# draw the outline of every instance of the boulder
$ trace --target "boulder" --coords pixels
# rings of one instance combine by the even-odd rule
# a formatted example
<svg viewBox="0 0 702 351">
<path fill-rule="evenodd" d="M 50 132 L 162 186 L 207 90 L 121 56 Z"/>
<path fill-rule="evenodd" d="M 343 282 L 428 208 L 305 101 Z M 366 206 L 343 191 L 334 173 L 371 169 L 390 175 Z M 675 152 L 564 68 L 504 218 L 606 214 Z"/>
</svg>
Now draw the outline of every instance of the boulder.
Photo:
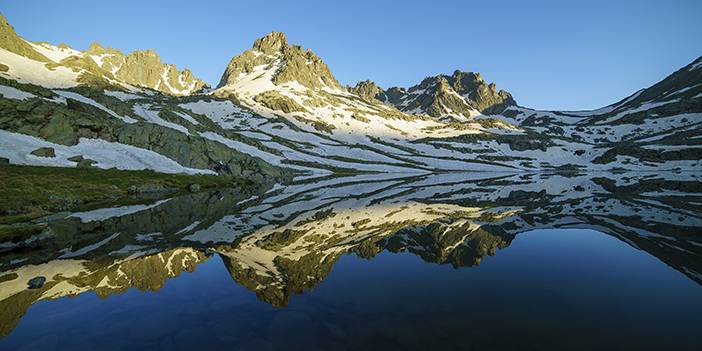
<svg viewBox="0 0 702 351">
<path fill-rule="evenodd" d="M 29 289 L 39 289 L 43 286 L 46 281 L 46 278 L 42 276 L 38 276 L 29 280 L 27 284 Z"/>
<path fill-rule="evenodd" d="M 31 154 L 36 156 L 43 157 L 55 157 L 55 151 L 53 148 L 49 147 L 43 147 L 35 150 L 31 152 Z"/>
</svg>

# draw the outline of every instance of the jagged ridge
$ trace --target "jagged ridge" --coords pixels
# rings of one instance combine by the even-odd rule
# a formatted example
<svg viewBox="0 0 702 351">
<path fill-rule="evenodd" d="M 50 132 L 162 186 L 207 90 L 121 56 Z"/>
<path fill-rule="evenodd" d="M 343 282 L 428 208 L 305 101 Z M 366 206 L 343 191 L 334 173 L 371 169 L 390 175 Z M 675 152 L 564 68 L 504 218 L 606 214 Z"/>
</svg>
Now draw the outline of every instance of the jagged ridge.
<svg viewBox="0 0 702 351">
<path fill-rule="evenodd" d="M 256 66 L 276 64 L 272 82 L 278 85 L 288 82 L 295 81 L 308 88 L 321 88 L 325 86 L 339 88 L 340 84 L 334 77 L 326 64 L 313 52 L 309 49 L 305 50 L 299 45 L 290 46 L 284 33 L 280 32 L 272 32 L 256 40 L 251 49 L 233 58 L 229 63 L 217 87 L 220 88 L 235 83 L 241 73 L 251 73 Z"/>
</svg>

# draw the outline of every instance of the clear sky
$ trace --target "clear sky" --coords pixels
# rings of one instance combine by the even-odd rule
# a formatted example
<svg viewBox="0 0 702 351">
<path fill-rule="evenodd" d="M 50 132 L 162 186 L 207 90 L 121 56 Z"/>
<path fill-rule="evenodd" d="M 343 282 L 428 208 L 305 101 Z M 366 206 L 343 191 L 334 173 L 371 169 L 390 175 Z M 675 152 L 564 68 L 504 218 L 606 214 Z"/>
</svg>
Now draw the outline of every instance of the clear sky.
<svg viewBox="0 0 702 351">
<path fill-rule="evenodd" d="M 211 84 L 216 84 L 230 58 L 249 48 L 255 39 L 273 30 L 286 32 L 290 42 L 311 48 L 325 61 L 342 84 L 355 84 L 357 80 L 372 79 L 383 87 L 413 85 L 426 76 L 452 72 L 456 69 L 481 72 L 486 80 L 496 82 L 498 87 L 510 91 L 521 106 L 550 109 L 584 109 L 604 106 L 656 82 L 702 55 L 702 0 L 516 1 L 379 1 L 354 0 L 350 1 L 155 1 L 151 0 L 75 1 L 16 0 L 1 2 L 0 9 L 21 35 L 30 40 L 62 43 L 84 51 L 93 40 L 124 51 L 154 48 L 166 63 L 174 63 L 180 68 L 186 67 Z"/>
</svg>

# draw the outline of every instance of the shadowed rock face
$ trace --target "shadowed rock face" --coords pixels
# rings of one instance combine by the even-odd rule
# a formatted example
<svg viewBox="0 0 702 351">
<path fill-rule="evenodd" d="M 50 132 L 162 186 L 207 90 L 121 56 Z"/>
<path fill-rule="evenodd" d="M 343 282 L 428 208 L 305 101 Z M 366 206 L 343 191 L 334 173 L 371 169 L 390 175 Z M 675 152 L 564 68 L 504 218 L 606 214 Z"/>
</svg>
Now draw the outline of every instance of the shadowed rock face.
<svg viewBox="0 0 702 351">
<path fill-rule="evenodd" d="M 287 178 L 286 171 L 272 166 L 260 158 L 255 158 L 219 143 L 194 134 L 185 134 L 177 130 L 156 124 L 139 122 L 133 123 L 123 123 L 106 112 L 91 105 L 68 98 L 65 105 L 45 103 L 36 99 L 28 101 L 5 99 L 0 100 L 0 129 L 8 131 L 21 132 L 38 137 L 51 142 L 63 145 L 76 145 L 81 138 L 99 139 L 131 145 L 156 152 L 188 167 L 206 169 L 216 169 L 218 164 L 226 165 L 226 170 L 217 170 L 218 173 L 229 176 L 243 177 L 254 180 L 283 181 Z M 117 100 L 108 100 L 127 113 L 133 113 L 132 107 Z M 85 88 L 86 95 L 97 94 L 94 90 Z M 180 118 L 175 114 L 172 118 Z M 46 95 L 52 94 L 49 90 Z"/>
<path fill-rule="evenodd" d="M 565 137 L 594 145 L 601 152 L 591 163 L 599 165 L 613 165 L 619 162 L 625 164 L 637 163 L 648 165 L 667 163 L 683 165 L 687 160 L 695 164 L 699 164 L 699 136 L 702 132 L 699 126 L 702 103 L 702 56 L 648 88 L 642 89 L 615 103 L 598 109 L 587 111 L 538 111 L 516 106 L 508 107 L 502 114 L 517 121 L 524 128 L 541 128 L 543 137 Z"/>
<path fill-rule="evenodd" d="M 702 91 L 702 55 L 691 63 L 671 74 L 661 81 L 647 88 L 641 90 L 614 104 L 610 105 L 613 109 L 594 116 L 587 122 L 595 123 L 616 115 L 628 109 L 635 109 L 645 104 L 653 104 L 667 102 L 670 104 L 663 104 L 657 108 L 655 117 L 662 117 L 684 113 L 697 113 L 702 112 L 702 102 L 699 98 Z M 642 122 L 653 113 L 648 109 L 642 109 L 637 113 L 626 115 L 626 119 L 618 120 L 617 123 L 636 121 Z"/>
</svg>

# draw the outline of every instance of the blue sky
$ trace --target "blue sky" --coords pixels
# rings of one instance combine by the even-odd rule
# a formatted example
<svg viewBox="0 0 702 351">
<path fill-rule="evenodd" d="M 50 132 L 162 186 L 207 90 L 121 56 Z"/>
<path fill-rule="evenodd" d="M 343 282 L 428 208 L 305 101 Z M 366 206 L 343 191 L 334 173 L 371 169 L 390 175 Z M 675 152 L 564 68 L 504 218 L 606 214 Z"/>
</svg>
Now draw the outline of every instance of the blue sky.
<svg viewBox="0 0 702 351">
<path fill-rule="evenodd" d="M 372 79 L 382 86 L 411 86 L 426 76 L 451 72 L 456 69 L 481 72 L 485 79 L 512 93 L 520 105 L 537 108 L 560 109 L 584 109 L 601 107 L 654 83 L 702 55 L 702 0 L 682 1 L 427 1 L 168 1 L 59 1 L 23 0 L 3 3 L 0 8 L 19 33 L 29 40 L 68 44 L 83 51 L 93 41 L 128 52 L 137 49 L 155 48 L 165 62 L 188 68 L 211 84 L 216 84 L 230 58 L 249 48 L 255 39 L 273 30 L 286 32 L 290 42 L 311 48 L 323 59 L 343 84 L 352 84 L 361 79 Z"/>
</svg>

